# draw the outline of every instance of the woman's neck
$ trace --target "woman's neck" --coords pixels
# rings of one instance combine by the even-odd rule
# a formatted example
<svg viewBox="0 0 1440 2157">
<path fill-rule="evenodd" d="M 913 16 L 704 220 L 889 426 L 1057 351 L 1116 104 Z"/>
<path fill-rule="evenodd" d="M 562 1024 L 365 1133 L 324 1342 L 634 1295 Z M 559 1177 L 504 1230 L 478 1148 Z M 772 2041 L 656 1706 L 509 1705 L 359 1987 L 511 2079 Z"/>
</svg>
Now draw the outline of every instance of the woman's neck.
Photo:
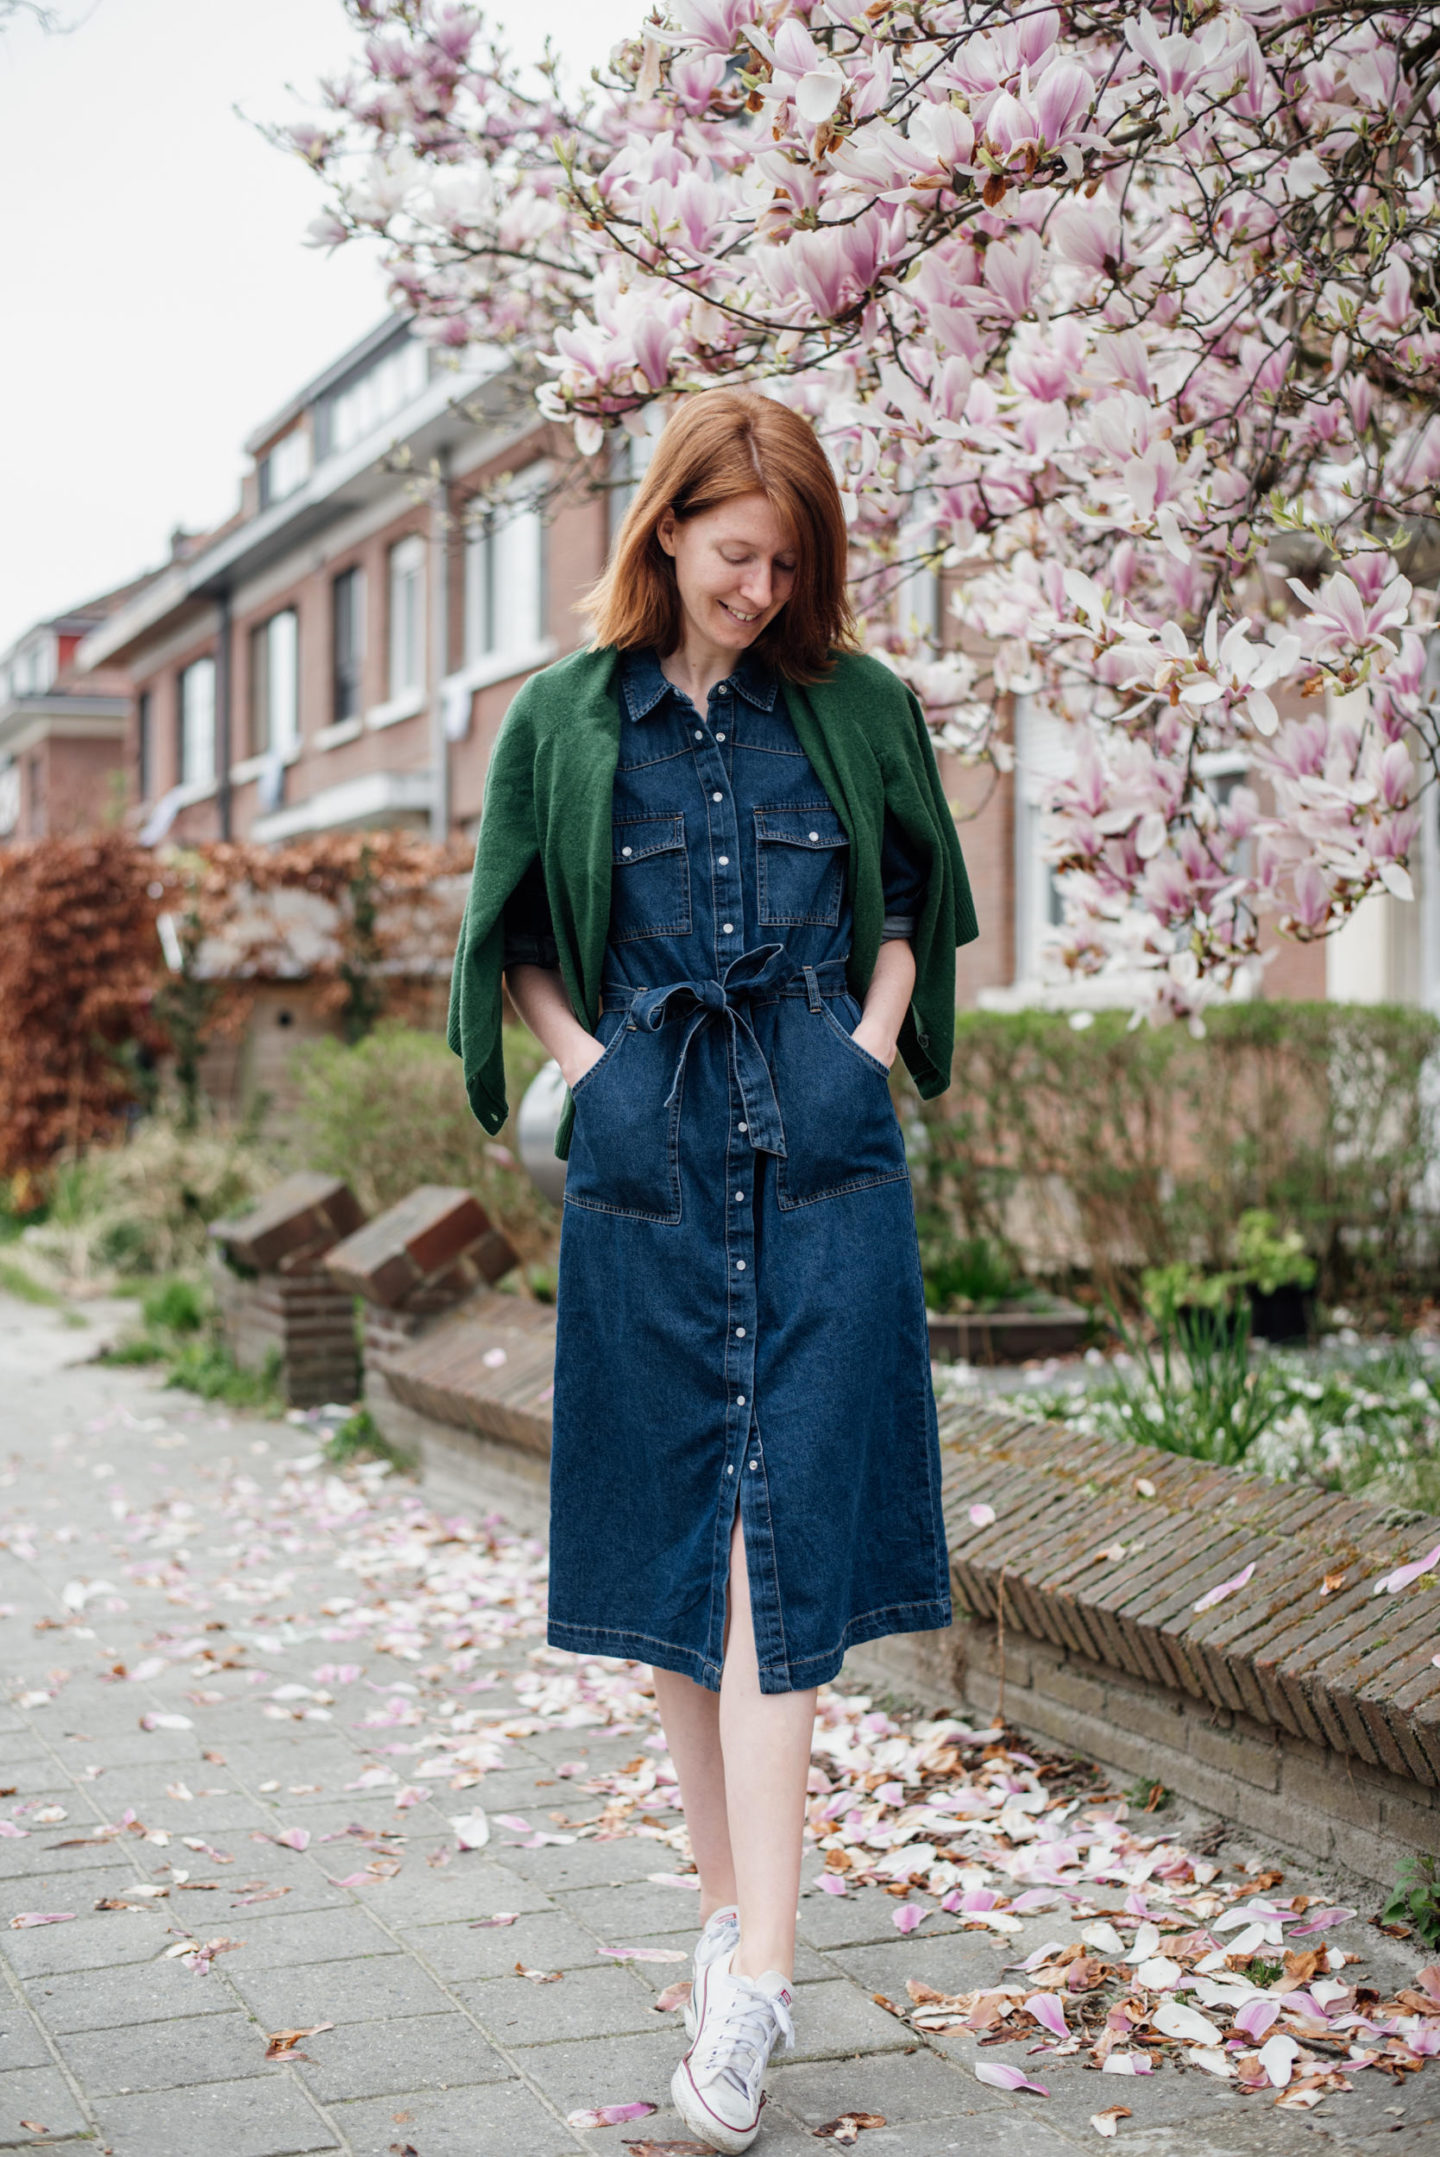
<svg viewBox="0 0 1440 2157">
<path fill-rule="evenodd" d="M 744 655 L 706 643 L 702 644 L 687 639 L 672 654 L 660 658 L 661 669 L 667 680 L 686 694 L 701 712 L 706 708 L 711 690 L 728 677 Z"/>
</svg>

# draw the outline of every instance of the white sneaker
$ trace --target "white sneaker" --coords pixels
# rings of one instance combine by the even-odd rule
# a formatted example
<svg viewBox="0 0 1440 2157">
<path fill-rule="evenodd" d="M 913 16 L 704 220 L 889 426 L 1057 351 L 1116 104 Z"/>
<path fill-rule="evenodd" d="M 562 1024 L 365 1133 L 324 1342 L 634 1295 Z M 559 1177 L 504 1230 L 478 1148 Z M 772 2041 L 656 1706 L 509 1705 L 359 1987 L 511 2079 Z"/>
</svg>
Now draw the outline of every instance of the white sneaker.
<svg viewBox="0 0 1440 2157">
<path fill-rule="evenodd" d="M 713 1911 L 702 1931 L 694 1953 L 692 1990 L 684 2008 L 684 2019 L 687 2035 L 693 2040 L 699 2030 L 705 1986 L 705 1973 L 712 1964 L 727 1958 L 739 1939 L 739 1914 L 736 1905 L 729 1905 Z"/>
<path fill-rule="evenodd" d="M 774 1969 L 753 1980 L 730 1972 L 728 1955 L 705 1965 L 699 2008 L 700 2024 L 695 2041 L 672 2074 L 671 2099 L 687 2127 L 718 2151 L 736 2154 L 748 2150 L 758 2131 L 766 2068 L 777 2039 L 783 2034 L 787 2050 L 794 2045 L 791 1983 Z"/>
</svg>

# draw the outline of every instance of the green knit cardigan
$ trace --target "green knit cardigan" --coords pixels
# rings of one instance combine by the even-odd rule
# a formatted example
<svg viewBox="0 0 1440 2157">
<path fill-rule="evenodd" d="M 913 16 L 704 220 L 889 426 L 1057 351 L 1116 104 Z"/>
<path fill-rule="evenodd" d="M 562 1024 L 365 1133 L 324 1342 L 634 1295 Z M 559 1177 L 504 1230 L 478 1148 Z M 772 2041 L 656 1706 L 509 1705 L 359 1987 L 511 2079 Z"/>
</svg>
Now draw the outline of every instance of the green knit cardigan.
<svg viewBox="0 0 1440 2157">
<path fill-rule="evenodd" d="M 461 1059 L 472 1111 L 488 1132 L 498 1132 L 508 1113 L 502 1052 L 502 965 L 505 903 L 537 858 L 550 905 L 563 980 L 576 1016 L 595 1031 L 611 905 L 612 791 L 620 740 L 619 651 L 606 647 L 580 649 L 530 677 L 514 695 L 489 763 L 470 894 L 453 963 L 447 1038 Z M 844 653 L 818 685 L 781 684 L 795 730 L 849 837 L 845 887 L 854 912 L 847 981 L 862 1001 L 880 948 L 884 904 L 880 868 L 884 818 L 888 809 L 926 881 L 912 939 L 917 979 L 897 1045 L 922 1097 L 934 1097 L 950 1084 L 955 1002 L 954 950 L 979 934 L 967 873 L 920 704 L 894 673 L 870 655 Z M 554 1147 L 560 1159 L 568 1155 L 574 1103 L 568 1094 Z"/>
</svg>

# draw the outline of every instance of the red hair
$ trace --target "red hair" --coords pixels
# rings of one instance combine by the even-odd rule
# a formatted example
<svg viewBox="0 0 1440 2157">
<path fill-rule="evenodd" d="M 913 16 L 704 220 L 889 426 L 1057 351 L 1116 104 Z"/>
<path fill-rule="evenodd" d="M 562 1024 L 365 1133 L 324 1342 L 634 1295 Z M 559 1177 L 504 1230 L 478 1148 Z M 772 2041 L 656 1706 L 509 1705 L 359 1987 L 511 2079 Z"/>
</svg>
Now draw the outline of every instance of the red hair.
<svg viewBox="0 0 1440 2157">
<path fill-rule="evenodd" d="M 624 650 L 653 647 L 665 658 L 682 642 L 683 616 L 673 562 L 660 544 L 656 529 L 668 508 L 681 523 L 731 500 L 760 492 L 769 500 L 797 554 L 795 581 L 789 598 L 752 647 L 789 679 L 812 682 L 826 674 L 836 648 L 858 648 L 858 639 L 846 589 L 848 537 L 839 490 L 826 455 L 809 421 L 788 407 L 755 391 L 718 388 L 693 394 L 673 411 L 620 528 L 604 575 L 580 605 L 593 622 L 595 644 Z"/>
</svg>

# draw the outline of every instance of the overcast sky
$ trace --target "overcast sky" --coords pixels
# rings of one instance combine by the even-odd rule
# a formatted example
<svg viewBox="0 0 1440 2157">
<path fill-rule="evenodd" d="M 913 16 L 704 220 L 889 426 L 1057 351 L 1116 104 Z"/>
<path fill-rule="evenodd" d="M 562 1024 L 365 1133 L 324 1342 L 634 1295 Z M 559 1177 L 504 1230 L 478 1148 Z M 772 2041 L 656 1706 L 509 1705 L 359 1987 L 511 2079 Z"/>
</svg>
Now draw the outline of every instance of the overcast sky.
<svg viewBox="0 0 1440 2157">
<path fill-rule="evenodd" d="M 214 524 L 233 509 L 242 463 L 240 444 L 253 427 L 385 313 L 383 283 L 374 258 L 349 247 L 330 259 L 301 243 L 323 200 L 304 166 L 271 148 L 245 119 L 284 120 L 300 111 L 296 98 L 356 49 L 340 0 L 56 0 L 71 31 L 49 37 L 22 19 L 0 35 L 0 505 L 0 652 L 29 625 L 163 560 L 173 527 Z M 644 0 L 501 0 L 488 11 L 526 53 L 549 31 L 572 64 L 588 66 L 649 11 Z"/>
</svg>

